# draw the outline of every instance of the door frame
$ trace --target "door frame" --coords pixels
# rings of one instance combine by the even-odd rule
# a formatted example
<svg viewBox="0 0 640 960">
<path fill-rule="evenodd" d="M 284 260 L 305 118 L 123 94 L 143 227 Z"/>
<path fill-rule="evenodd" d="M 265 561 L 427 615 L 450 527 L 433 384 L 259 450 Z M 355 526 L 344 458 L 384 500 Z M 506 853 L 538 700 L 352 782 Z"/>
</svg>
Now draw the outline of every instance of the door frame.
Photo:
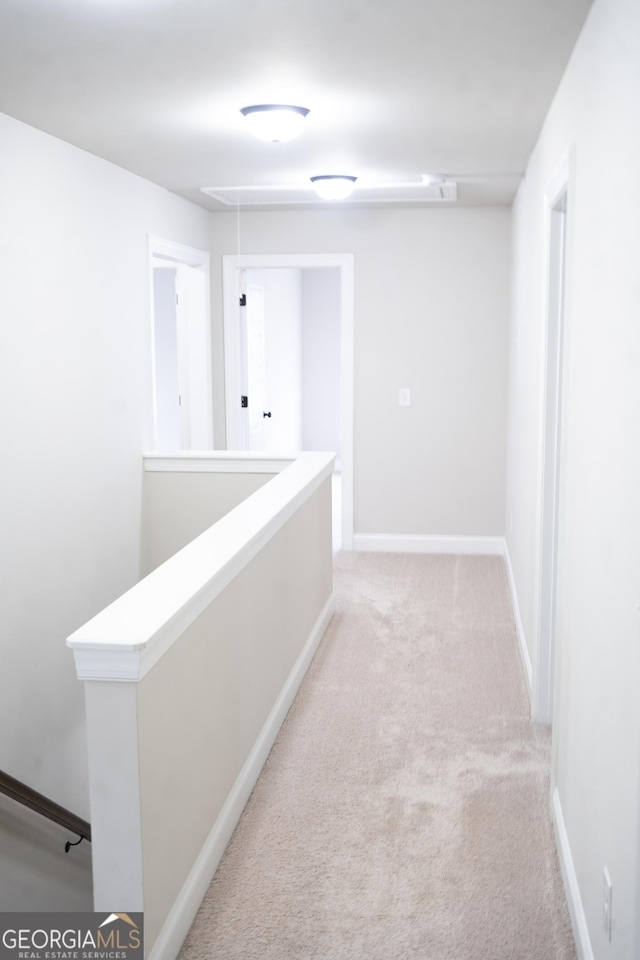
<svg viewBox="0 0 640 960">
<path fill-rule="evenodd" d="M 354 389 L 354 254 L 246 254 L 223 256 L 223 292 L 225 363 L 226 449 L 239 449 L 242 442 L 240 395 L 241 354 L 239 313 L 240 273 L 246 269 L 264 269 L 295 268 L 300 269 L 335 268 L 340 271 L 340 413 L 342 480 L 342 545 L 345 550 L 353 550 L 353 413 Z"/>
<path fill-rule="evenodd" d="M 537 623 L 532 696 L 533 717 L 537 722 L 552 724 L 558 683 L 560 655 L 559 630 L 561 622 L 561 584 L 562 521 L 564 516 L 565 437 L 567 394 L 567 333 L 570 297 L 570 268 L 573 233 L 572 225 L 575 155 L 572 147 L 561 160 L 545 191 L 545 309 L 541 429 L 538 521 L 539 543 Z"/>
<path fill-rule="evenodd" d="M 209 442 L 206 449 L 214 449 L 213 422 L 213 391 L 211 335 L 210 256 L 209 252 L 148 234 L 148 254 L 150 297 L 150 325 L 151 347 L 153 449 L 157 449 L 157 407 L 156 396 L 157 390 L 156 379 L 155 322 L 153 272 L 158 260 L 175 263 L 177 269 L 180 264 L 200 270 L 204 274 L 206 291 L 204 325 L 206 341 L 206 355 L 203 359 L 205 366 L 205 387 L 209 400 L 206 415 L 206 430 Z M 178 355 L 178 362 L 187 368 L 181 372 L 181 381 L 185 383 L 188 390 L 189 374 L 189 360 L 183 345 L 182 355 Z M 182 430 L 183 441 L 189 442 L 188 401 L 187 405 L 181 412 Z M 180 332 L 178 334 L 180 348 Z"/>
</svg>

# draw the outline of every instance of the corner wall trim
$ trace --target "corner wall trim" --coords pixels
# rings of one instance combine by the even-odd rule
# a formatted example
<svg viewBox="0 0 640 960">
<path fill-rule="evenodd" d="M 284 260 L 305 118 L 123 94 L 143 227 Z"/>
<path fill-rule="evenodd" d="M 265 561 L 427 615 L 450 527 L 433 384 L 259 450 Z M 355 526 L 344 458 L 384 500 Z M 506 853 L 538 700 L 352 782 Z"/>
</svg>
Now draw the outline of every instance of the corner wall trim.
<svg viewBox="0 0 640 960">
<path fill-rule="evenodd" d="M 579 960 L 595 960 L 592 948 L 578 882 L 564 820 L 560 798 L 557 787 L 553 789 L 552 802 L 552 814 L 563 881 Z"/>
<path fill-rule="evenodd" d="M 319 615 L 236 781 L 181 891 L 173 905 L 152 949 L 149 960 L 175 960 L 210 884 L 278 733 L 335 611 L 335 599 L 332 593 Z"/>
<path fill-rule="evenodd" d="M 419 535 L 357 534 L 354 538 L 354 547 L 356 551 L 444 554 L 503 555 L 505 547 L 504 538 L 491 536 L 457 536 Z"/>
<path fill-rule="evenodd" d="M 504 545 L 504 557 L 511 597 L 513 611 L 520 654 L 524 670 L 530 704 L 533 705 L 533 671 L 525 634 L 521 618 L 515 580 L 508 547 L 505 540 Z"/>
</svg>

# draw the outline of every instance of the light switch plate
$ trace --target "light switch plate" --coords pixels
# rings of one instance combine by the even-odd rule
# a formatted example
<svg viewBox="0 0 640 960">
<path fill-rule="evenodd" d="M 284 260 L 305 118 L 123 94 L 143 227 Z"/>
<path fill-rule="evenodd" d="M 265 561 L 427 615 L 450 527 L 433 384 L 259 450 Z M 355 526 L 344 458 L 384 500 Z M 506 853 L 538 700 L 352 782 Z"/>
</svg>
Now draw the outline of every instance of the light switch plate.
<svg viewBox="0 0 640 960">
<path fill-rule="evenodd" d="M 410 388 L 399 388 L 399 406 L 404 407 L 410 407 L 411 403 L 411 393 Z"/>
</svg>

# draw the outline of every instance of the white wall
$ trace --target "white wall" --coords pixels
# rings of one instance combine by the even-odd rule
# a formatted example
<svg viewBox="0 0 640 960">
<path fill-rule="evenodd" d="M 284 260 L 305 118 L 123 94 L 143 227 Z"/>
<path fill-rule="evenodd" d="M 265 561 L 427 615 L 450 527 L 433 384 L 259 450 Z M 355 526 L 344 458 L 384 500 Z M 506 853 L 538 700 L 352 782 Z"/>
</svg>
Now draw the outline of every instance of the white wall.
<svg viewBox="0 0 640 960">
<path fill-rule="evenodd" d="M 506 337 L 508 302 L 510 215 L 507 209 L 354 210 L 336 209 L 307 212 L 241 213 L 243 253 L 354 253 L 355 263 L 355 461 L 355 533 L 495 535 L 503 534 L 506 395 Z M 236 242 L 235 219 L 227 214 L 214 214 L 212 271 L 222 255 L 234 252 Z M 222 358 L 222 298 L 212 303 L 214 355 Z M 411 387 L 413 407 L 398 408 L 399 387 Z M 220 385 L 216 405 L 219 410 L 215 436 L 224 436 L 222 389 Z M 223 383 L 221 358 L 213 380 Z"/>
<path fill-rule="evenodd" d="M 334 268 L 303 269 L 301 294 L 302 302 L 302 448 L 306 450 L 324 450 L 336 452 L 340 461 L 340 271 Z"/>
<path fill-rule="evenodd" d="M 0 318 L 0 432 L 3 463 L 0 508 L 0 597 L 2 669 L 0 673 L 0 767 L 88 819 L 84 696 L 65 637 L 138 579 L 140 566 L 141 452 L 151 444 L 152 409 L 148 233 L 204 249 L 210 241 L 210 216 L 206 212 L 125 171 L 0 114 Z M 12 874 L 2 866 L 0 876 L 9 882 Z"/>
<path fill-rule="evenodd" d="M 184 472 L 177 470 L 145 471 L 143 489 L 144 512 L 143 533 L 143 574 L 149 573 L 176 553 L 270 480 L 274 473 L 242 472 Z"/>
<path fill-rule="evenodd" d="M 640 597 L 640 182 L 640 124 L 640 7 L 635 0 L 596 0 L 532 155 L 514 210 L 514 276 L 510 349 L 507 534 L 525 635 L 534 661 L 536 648 L 539 533 L 540 451 L 542 415 L 545 295 L 544 192 L 568 147 L 575 146 L 575 187 L 573 211 L 569 210 L 568 291 L 560 559 L 560 669 L 554 718 L 554 776 L 577 880 L 575 906 L 580 899 L 595 960 L 631 960 L 640 956 L 640 792 L 640 630 L 638 604 Z M 607 865 L 613 882 L 613 937 L 609 945 L 602 927 L 603 870 Z"/>
</svg>

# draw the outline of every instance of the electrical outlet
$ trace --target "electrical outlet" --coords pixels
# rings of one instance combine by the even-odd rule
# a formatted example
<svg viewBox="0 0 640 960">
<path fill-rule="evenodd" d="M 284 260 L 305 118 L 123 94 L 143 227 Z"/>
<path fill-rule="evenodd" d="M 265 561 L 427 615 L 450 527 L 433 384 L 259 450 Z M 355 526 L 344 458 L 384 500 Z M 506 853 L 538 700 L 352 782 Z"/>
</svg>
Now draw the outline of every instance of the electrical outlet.
<svg viewBox="0 0 640 960">
<path fill-rule="evenodd" d="M 606 935 L 609 942 L 611 941 L 612 929 L 612 882 L 607 867 L 605 867 L 603 873 L 603 924 Z"/>
</svg>

